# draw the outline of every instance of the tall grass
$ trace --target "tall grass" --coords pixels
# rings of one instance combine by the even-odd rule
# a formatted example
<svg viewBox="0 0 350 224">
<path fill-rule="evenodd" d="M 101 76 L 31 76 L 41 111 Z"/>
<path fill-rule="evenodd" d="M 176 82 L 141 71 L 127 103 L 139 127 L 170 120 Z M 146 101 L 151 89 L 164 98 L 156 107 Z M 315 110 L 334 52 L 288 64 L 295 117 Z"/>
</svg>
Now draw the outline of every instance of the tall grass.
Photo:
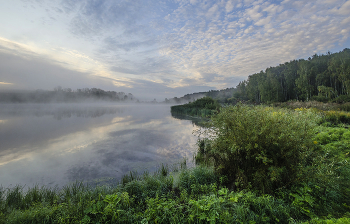
<svg viewBox="0 0 350 224">
<path fill-rule="evenodd" d="M 220 177 L 215 173 L 213 168 L 200 166 L 193 168 L 178 169 L 175 173 L 168 168 L 168 174 L 164 176 L 161 170 L 153 174 L 142 174 L 127 183 L 112 187 L 104 186 L 91 188 L 80 183 L 74 183 L 61 189 L 40 188 L 36 186 L 25 191 L 20 185 L 10 189 L 0 189 L 1 196 L 0 223 L 296 223 L 296 221 L 311 221 L 308 223 L 321 223 L 314 212 L 315 208 L 311 207 L 313 216 L 305 215 L 305 209 L 309 209 L 306 199 L 308 195 L 313 198 L 310 192 L 300 192 L 300 198 L 291 202 L 287 197 L 298 194 L 293 191 L 285 197 L 276 197 L 269 195 L 263 195 L 250 191 L 232 191 L 222 186 Z M 332 204 L 332 196 L 327 196 L 328 203 Z M 338 214 L 334 212 L 332 217 L 341 216 L 344 212 Z M 345 217 L 338 220 L 349 220 Z M 333 219 L 335 224 L 338 219 Z M 316 202 L 312 205 L 316 208 Z"/>
<path fill-rule="evenodd" d="M 0 188 L 0 224 L 5 223 L 302 223 L 347 223 L 350 219 L 350 166 L 347 161 L 350 155 L 350 130 L 343 127 L 316 126 L 324 117 L 319 110 L 311 109 L 284 110 L 267 107 L 252 107 L 239 105 L 235 108 L 223 108 L 219 116 L 213 119 L 211 131 L 215 132 L 210 138 L 199 141 L 196 161 L 201 164 L 188 169 L 186 160 L 171 166 L 161 163 L 155 173 L 133 171 L 123 176 L 119 184 L 112 186 L 90 186 L 77 181 L 60 189 L 36 186 L 27 189 L 19 185 L 9 188 Z"/>
</svg>

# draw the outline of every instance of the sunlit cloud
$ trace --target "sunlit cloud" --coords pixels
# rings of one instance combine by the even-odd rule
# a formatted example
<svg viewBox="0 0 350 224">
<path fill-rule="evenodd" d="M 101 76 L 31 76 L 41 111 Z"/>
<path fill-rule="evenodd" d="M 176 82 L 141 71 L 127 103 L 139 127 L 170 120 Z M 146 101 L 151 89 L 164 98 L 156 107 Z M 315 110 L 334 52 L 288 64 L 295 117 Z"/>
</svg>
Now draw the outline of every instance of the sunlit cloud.
<svg viewBox="0 0 350 224">
<path fill-rule="evenodd" d="M 320 54 L 342 50 L 350 45 L 350 0 L 323 0 L 307 1 L 285 0 L 281 1 L 269 0 L 245 0 L 199 1 L 195 0 L 165 1 L 146 0 L 126 1 L 101 0 L 97 1 L 72 1 L 68 0 L 58 1 L 17 1 L 11 4 L 5 2 L 0 10 L 0 19 L 6 20 L 7 24 L 0 24 L 0 51 L 30 59 L 38 58 L 73 71 L 105 80 L 109 85 L 98 86 L 102 88 L 115 88 L 141 95 L 145 95 L 139 91 L 147 89 L 146 83 L 153 83 L 153 88 L 157 85 L 158 94 L 171 97 L 168 93 L 185 94 L 184 87 L 194 86 L 192 92 L 207 89 L 233 87 L 249 75 L 290 60 L 308 57 L 316 53 Z"/>
<path fill-rule="evenodd" d="M 0 85 L 13 85 L 13 83 L 4 82 L 0 82 Z"/>
</svg>

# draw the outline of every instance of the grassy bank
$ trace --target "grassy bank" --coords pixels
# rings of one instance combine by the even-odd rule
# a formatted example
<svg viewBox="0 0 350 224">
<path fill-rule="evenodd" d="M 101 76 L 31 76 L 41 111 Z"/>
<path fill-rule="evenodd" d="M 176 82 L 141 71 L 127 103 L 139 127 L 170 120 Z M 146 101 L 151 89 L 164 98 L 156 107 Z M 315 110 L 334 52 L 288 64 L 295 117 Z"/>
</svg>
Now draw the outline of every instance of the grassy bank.
<svg viewBox="0 0 350 224">
<path fill-rule="evenodd" d="M 350 151 L 350 131 L 343 122 L 348 113 L 344 112 L 301 107 L 292 109 L 257 106 L 239 105 L 221 108 L 219 114 L 213 117 L 198 143 L 198 151 L 195 157 L 196 168 L 186 168 L 185 162 L 173 167 L 162 165 L 155 174 L 146 173 L 138 174 L 134 172 L 124 176 L 119 185 L 111 186 L 89 187 L 80 183 L 76 183 L 60 189 L 40 187 L 31 188 L 25 191 L 20 185 L 9 189 L 0 188 L 0 223 L 350 223 L 350 167 L 348 163 Z"/>
<path fill-rule="evenodd" d="M 206 167 L 197 167 L 192 169 L 184 169 L 174 173 L 151 175 L 147 174 L 131 178 L 129 177 L 130 181 L 116 187 L 99 187 L 91 189 L 79 183 L 68 186 L 61 190 L 42 188 L 32 188 L 24 194 L 19 187 L 2 190 L 1 216 L 0 217 L 1 223 L 303 223 L 345 223 L 350 221 L 350 217 L 347 215 L 345 205 L 339 205 L 340 209 L 335 212 L 321 216 L 316 215 L 320 200 L 328 201 L 330 208 L 335 201 L 334 195 L 321 195 L 326 199 L 319 199 L 313 189 L 306 187 L 294 191 L 286 196 L 276 196 L 258 193 L 253 190 L 232 191 L 225 187 L 223 183 L 225 179 L 215 174 L 214 170 Z"/>
</svg>

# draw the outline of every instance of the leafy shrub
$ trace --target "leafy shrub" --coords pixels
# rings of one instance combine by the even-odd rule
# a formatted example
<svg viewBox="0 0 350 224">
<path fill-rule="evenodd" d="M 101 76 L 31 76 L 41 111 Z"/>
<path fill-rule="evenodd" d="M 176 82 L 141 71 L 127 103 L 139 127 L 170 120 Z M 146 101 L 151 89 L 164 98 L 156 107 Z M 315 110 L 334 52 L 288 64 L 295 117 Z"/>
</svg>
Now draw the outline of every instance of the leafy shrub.
<svg viewBox="0 0 350 224">
<path fill-rule="evenodd" d="M 339 96 L 334 99 L 333 98 L 333 102 L 339 103 L 343 103 L 350 102 L 350 96 L 348 95 L 341 95 Z"/>
<path fill-rule="evenodd" d="M 139 180 L 140 179 L 137 172 L 135 171 L 130 171 L 129 174 L 125 174 L 122 176 L 122 180 L 121 181 L 123 185 L 124 185 L 130 182 L 135 180 Z"/>
<path fill-rule="evenodd" d="M 208 193 L 212 191 L 213 187 L 209 187 L 217 183 L 218 179 L 217 175 L 214 172 L 214 170 L 206 167 L 200 166 L 198 166 L 192 169 L 185 169 L 181 171 L 177 185 L 177 187 L 181 190 L 185 190 L 191 194 L 194 193 L 198 194 L 201 193 Z M 214 190 L 216 190 L 215 186 Z"/>
<path fill-rule="evenodd" d="M 314 129 L 319 118 L 316 114 L 309 111 L 299 111 L 293 112 L 286 110 L 259 106 L 253 107 L 237 104 L 239 105 L 222 108 L 221 112 L 212 119 L 211 128 L 207 131 L 208 139 L 200 140 L 199 147 L 195 160 L 214 165 L 217 172 L 222 176 L 227 176 L 232 188 L 247 188 L 251 187 L 265 193 L 273 193 L 276 189 L 289 187 L 296 182 L 300 182 L 305 175 L 303 168 L 309 164 L 315 145 L 311 140 L 314 133 Z"/>
<path fill-rule="evenodd" d="M 323 111 L 324 117 L 325 115 L 325 120 L 333 124 L 339 124 L 341 123 L 346 124 L 350 124 L 350 114 L 349 112 L 339 111 Z"/>
<path fill-rule="evenodd" d="M 350 223 L 350 218 L 349 218 L 343 217 L 345 218 L 333 219 L 335 218 L 331 219 L 328 219 L 324 220 L 316 218 L 310 221 L 305 222 L 302 224 L 345 224 Z"/>
<path fill-rule="evenodd" d="M 45 223 L 59 223 L 53 218 L 55 217 L 56 209 L 55 207 L 34 206 L 29 209 L 24 211 L 16 210 L 10 214 L 7 218 L 6 223 L 9 224 L 14 223 L 12 224 L 22 223 L 20 224 Z"/>
<path fill-rule="evenodd" d="M 185 215 L 183 212 L 184 205 L 180 204 L 176 201 L 171 199 L 159 198 L 158 196 L 154 198 L 149 198 L 147 201 L 147 208 L 145 212 L 145 220 L 149 223 L 175 223 L 173 224 L 181 223 L 185 223 Z"/>
<path fill-rule="evenodd" d="M 188 211 L 189 209 L 188 223 L 287 223 L 291 221 L 291 208 L 282 201 L 274 198 L 268 195 L 258 196 L 251 192 L 229 192 L 227 188 L 223 188 L 213 194 L 209 195 L 205 195 L 196 200 L 191 200 L 188 202 L 189 206 Z"/>
<path fill-rule="evenodd" d="M 169 193 L 172 189 L 173 185 L 173 178 L 174 177 L 170 176 L 165 177 L 161 175 L 156 175 L 152 176 L 147 176 L 142 180 L 134 180 L 126 184 L 122 189 L 135 199 L 135 203 L 144 203 L 148 197 L 154 197 L 158 194 L 159 195 L 165 195 Z"/>
<path fill-rule="evenodd" d="M 350 103 L 348 103 L 350 102 L 339 105 L 339 109 L 343 111 L 350 111 Z"/>
<path fill-rule="evenodd" d="M 330 101 L 332 100 L 324 96 L 314 96 L 310 98 L 312 99 L 310 100 L 317 101 L 325 103 L 329 101 Z"/>
<path fill-rule="evenodd" d="M 315 177 L 311 182 L 314 186 L 312 186 L 314 196 L 317 198 L 317 207 L 318 213 L 331 214 L 341 214 L 348 210 L 350 203 L 350 164 L 348 163 L 350 150 L 350 130 L 343 128 L 323 127 L 318 134 L 314 137 L 314 141 L 319 145 L 323 155 L 322 157 L 318 157 L 318 163 L 315 163 L 315 170 L 317 170 L 317 180 Z"/>
</svg>

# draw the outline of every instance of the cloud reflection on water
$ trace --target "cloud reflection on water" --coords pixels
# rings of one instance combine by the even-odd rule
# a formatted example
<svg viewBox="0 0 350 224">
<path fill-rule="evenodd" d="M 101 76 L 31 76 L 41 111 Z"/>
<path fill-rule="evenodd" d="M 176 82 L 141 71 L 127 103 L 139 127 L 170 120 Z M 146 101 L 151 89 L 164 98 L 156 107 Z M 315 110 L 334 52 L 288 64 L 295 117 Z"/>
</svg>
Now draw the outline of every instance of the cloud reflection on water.
<svg viewBox="0 0 350 224">
<path fill-rule="evenodd" d="M 25 114 L 23 106 L 20 112 L 12 116 L 7 112 L 1 114 L 5 110 L 0 110 L 0 121 L 5 117 L 10 117 L 8 124 L 0 133 L 0 140 L 6 143 L 0 149 L 0 178 L 4 187 L 16 183 L 31 185 L 35 184 L 46 185 L 60 185 L 77 180 L 91 181 L 103 178 L 119 178 L 131 170 L 154 170 L 156 166 L 165 163 L 171 164 L 177 162 L 185 157 L 191 159 L 196 141 L 196 137 L 191 134 L 195 128 L 190 121 L 177 120 L 171 117 L 169 106 L 159 105 L 95 105 L 96 110 L 110 111 L 99 116 L 78 116 L 79 113 L 69 113 L 67 108 L 61 109 L 65 105 L 55 106 L 53 110 L 64 110 L 69 115 L 58 121 L 54 115 L 57 112 L 42 112 L 43 108 L 39 109 L 42 116 L 34 116 L 39 112 L 33 113 L 33 107 Z M 93 110 L 93 105 L 89 106 L 89 114 Z M 84 109 L 75 107 L 75 111 Z"/>
</svg>

